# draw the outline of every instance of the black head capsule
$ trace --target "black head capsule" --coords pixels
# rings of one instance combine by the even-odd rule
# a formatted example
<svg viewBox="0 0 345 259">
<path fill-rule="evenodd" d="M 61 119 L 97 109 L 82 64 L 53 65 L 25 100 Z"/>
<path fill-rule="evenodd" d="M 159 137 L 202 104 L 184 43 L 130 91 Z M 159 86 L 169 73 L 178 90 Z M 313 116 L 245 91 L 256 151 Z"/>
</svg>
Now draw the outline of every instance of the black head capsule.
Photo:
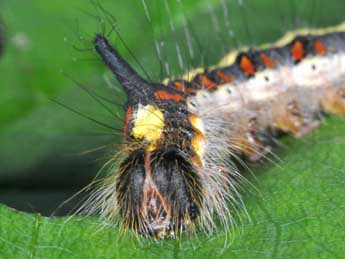
<svg viewBox="0 0 345 259">
<path fill-rule="evenodd" d="M 139 151 L 133 152 L 122 162 L 116 184 L 116 195 L 123 227 L 131 229 L 140 234 L 153 236 L 157 238 L 170 238 L 175 236 L 181 234 L 181 230 L 187 229 L 193 226 L 193 221 L 197 218 L 202 201 L 202 190 L 199 176 L 193 166 L 179 151 L 171 147 L 163 150 L 157 150 L 153 152 Z"/>
<path fill-rule="evenodd" d="M 125 128 L 126 129 L 127 157 L 123 161 L 119 161 L 120 165 L 115 180 L 115 192 L 116 202 L 104 201 L 106 207 L 117 203 L 117 210 L 120 215 L 122 226 L 134 230 L 135 232 L 160 238 L 173 237 L 184 229 L 192 227 L 194 220 L 198 217 L 203 198 L 201 181 L 194 164 L 194 159 L 196 155 L 191 147 L 191 143 L 193 135 L 193 128 L 189 119 L 189 115 L 183 93 L 158 83 L 152 83 L 142 78 L 119 54 L 117 50 L 112 47 L 104 36 L 96 35 L 94 40 L 95 48 L 105 63 L 117 78 L 127 94 L 127 112 Z M 113 217 L 113 213 L 109 213 L 109 218 Z"/>
</svg>

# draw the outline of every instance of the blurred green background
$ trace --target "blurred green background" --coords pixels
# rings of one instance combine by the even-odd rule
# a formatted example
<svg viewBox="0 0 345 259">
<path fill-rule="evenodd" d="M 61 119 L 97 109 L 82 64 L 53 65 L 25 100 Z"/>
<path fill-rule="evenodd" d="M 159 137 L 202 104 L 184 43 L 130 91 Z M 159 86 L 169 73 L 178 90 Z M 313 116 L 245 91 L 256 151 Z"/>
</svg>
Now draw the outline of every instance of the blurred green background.
<svg viewBox="0 0 345 259">
<path fill-rule="evenodd" d="M 113 43 L 138 71 L 154 80 L 180 74 L 193 67 L 213 65 L 230 49 L 245 45 L 253 46 L 266 42 L 273 42 L 288 30 L 300 27 L 321 27 L 338 24 L 344 20 L 345 0 L 322 1 L 318 0 L 283 1 L 265 0 L 238 1 L 224 0 L 186 0 L 181 2 L 173 0 L 161 1 L 146 1 L 150 22 L 141 1 L 109 1 L 61 0 L 56 2 L 39 0 L 1 0 L 0 5 L 0 17 L 5 25 L 5 49 L 0 62 L 0 203 L 25 211 L 61 215 L 68 213 L 78 202 L 79 197 L 56 211 L 58 205 L 90 182 L 100 168 L 115 152 L 117 145 L 121 140 L 117 132 L 84 118 L 88 116 L 121 130 L 123 119 L 122 106 L 126 99 L 120 87 L 92 50 L 92 39 L 95 33 L 109 32 L 114 24 L 133 55 L 129 53 L 114 31 L 109 36 Z M 334 140 L 343 130 L 341 118 L 326 122 L 328 127 L 297 143 L 289 138 L 283 140 L 284 146 L 279 153 L 286 162 L 278 166 L 267 163 L 259 169 L 254 168 L 254 173 L 258 172 L 258 188 L 265 194 L 265 187 L 277 196 L 273 201 L 278 202 L 280 197 L 289 206 L 283 207 L 272 207 L 272 211 L 283 214 L 309 195 L 291 188 L 280 194 L 279 190 L 294 183 L 301 189 L 313 190 L 314 185 L 308 185 L 308 179 L 314 171 L 326 169 L 327 158 L 336 159 L 336 166 L 330 162 L 328 170 L 342 183 L 343 179 L 337 172 L 343 170 L 341 146 L 334 147 L 338 153 L 334 157 L 329 154 L 332 150 L 315 147 L 314 143 L 339 143 Z M 260 227 L 252 229 L 250 224 L 245 227 L 247 235 L 242 236 L 242 241 L 250 248 L 262 234 L 267 238 L 281 238 L 281 234 L 263 226 L 260 220 L 274 212 L 266 211 L 255 218 L 255 207 L 263 207 L 255 199 L 248 201 L 249 210 L 253 210 L 254 222 Z M 182 249 L 179 244 L 168 243 L 167 247 L 173 251 L 171 258 L 178 258 L 185 252 L 192 257 L 200 257 L 196 249 L 210 255 L 213 250 L 205 251 L 202 243 L 188 244 Z M 308 150 L 308 144 L 319 161 L 323 161 L 323 166 L 313 164 L 313 155 L 307 156 L 308 160 L 304 161 L 304 155 Z M 335 193 L 329 197 L 329 203 L 339 204 L 343 193 Z M 223 246 L 224 238 L 207 240 L 217 248 Z M 246 254 L 240 240 L 235 247 L 239 253 L 232 251 L 232 255 Z M 18 222 L 24 226 L 26 221 L 36 221 L 32 217 L 19 216 Z M 252 252 L 247 254 L 259 258 L 273 256 L 277 253 L 257 254 Z M 161 60 L 156 56 L 154 39 L 161 49 Z M 109 232 L 108 251 L 111 255 L 113 238 Z M 295 183 L 294 172 L 306 171 Z M 327 194 L 332 187 L 323 185 L 319 191 Z M 158 246 L 153 249 L 157 256 L 162 252 Z M 94 96 L 102 96 L 102 104 L 95 100 Z M 146 255 L 135 250 L 133 257 Z M 260 246 L 266 247 L 268 240 L 261 240 Z M 80 111 L 81 116 L 62 105 Z M 338 223 L 333 224 L 334 229 L 344 227 Z M 188 46 L 186 38 L 190 36 L 192 46 Z M 114 114 L 109 113 L 103 106 L 107 106 Z M 177 52 L 181 53 L 182 61 L 178 59 Z M 290 233 L 298 233 L 298 226 Z M 194 250 L 189 250 L 185 247 L 194 246 Z M 106 9 L 114 18 L 101 9 Z M 298 167 L 299 163 L 303 165 L 303 169 Z M 63 258 L 68 258 L 61 252 Z M 92 226 L 88 231 L 93 232 Z"/>
<path fill-rule="evenodd" d="M 5 0 L 0 3 L 0 14 L 5 27 L 5 50 L 0 63 L 1 90 L 0 103 L 1 107 L 0 118 L 0 202 L 19 209 L 49 215 L 54 212 L 58 205 L 90 182 L 100 168 L 115 152 L 116 144 L 121 141 L 117 133 L 76 114 L 64 106 L 77 110 L 83 115 L 91 117 L 115 128 L 121 129 L 123 117 L 122 105 L 126 101 L 120 87 L 93 52 L 92 39 L 95 33 L 109 32 L 114 25 L 134 55 L 130 55 L 125 46 L 120 44 L 115 32 L 108 35 L 134 66 L 138 67 L 136 58 L 156 80 L 160 80 L 161 76 L 158 60 L 152 44 L 156 35 L 163 36 L 171 34 L 170 20 L 176 27 L 176 34 L 181 34 L 181 10 L 192 17 L 208 8 L 209 1 L 185 1 L 183 8 L 174 1 L 168 4 L 170 17 L 160 1 L 150 1 L 148 5 L 151 22 L 149 22 L 142 1 L 72 1 L 60 1 L 56 3 L 38 0 L 28 1 Z M 100 100 L 114 110 L 112 115 L 93 98 L 96 93 L 114 104 Z M 55 214 L 66 214 L 74 205 L 77 199 Z M 177 56 L 171 50 L 171 46 L 167 48 L 168 57 Z M 111 18 L 102 8 L 104 8 L 115 16 Z M 93 92 L 91 97 L 85 88 Z M 174 64 L 170 66 L 174 72 Z"/>
</svg>

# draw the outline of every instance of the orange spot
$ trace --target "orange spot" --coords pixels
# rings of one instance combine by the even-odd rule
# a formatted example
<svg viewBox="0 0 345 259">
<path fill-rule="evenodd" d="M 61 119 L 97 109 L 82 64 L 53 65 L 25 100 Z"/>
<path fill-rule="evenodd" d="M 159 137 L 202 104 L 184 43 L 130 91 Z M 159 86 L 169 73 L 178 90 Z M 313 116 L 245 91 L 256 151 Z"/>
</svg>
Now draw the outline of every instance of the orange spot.
<svg viewBox="0 0 345 259">
<path fill-rule="evenodd" d="M 196 114 L 192 113 L 190 113 L 189 118 L 190 121 L 194 129 L 198 129 L 200 132 L 200 119 Z"/>
<path fill-rule="evenodd" d="M 296 61 L 300 61 L 304 56 L 304 49 L 303 45 L 301 41 L 296 41 L 291 48 L 291 54 L 295 62 Z"/>
<path fill-rule="evenodd" d="M 255 73 L 255 68 L 251 60 L 246 56 L 242 56 L 240 62 L 240 66 L 244 73 L 248 76 L 254 75 Z"/>
<path fill-rule="evenodd" d="M 208 90 L 212 90 L 217 89 L 217 87 L 218 85 L 214 82 L 209 79 L 206 75 L 200 75 L 199 77 L 199 81 L 201 85 L 202 86 L 208 89 Z"/>
<path fill-rule="evenodd" d="M 189 119 L 192 125 L 193 131 L 194 131 L 194 135 L 192 139 L 191 144 L 196 154 L 197 155 L 193 158 L 193 162 L 197 165 L 201 165 L 201 159 L 205 151 L 205 138 L 202 132 L 203 128 L 202 123 L 200 119 L 196 114 L 190 113 L 189 115 Z"/>
<path fill-rule="evenodd" d="M 185 92 L 185 85 L 183 83 L 176 81 L 174 83 L 175 88 L 180 91 L 183 92 Z"/>
<path fill-rule="evenodd" d="M 273 62 L 269 57 L 267 54 L 263 53 L 259 55 L 261 56 L 260 57 L 263 62 L 264 62 L 265 66 L 269 68 L 273 68 L 274 67 L 274 63 Z"/>
<path fill-rule="evenodd" d="M 204 135 L 199 131 L 200 130 L 194 129 L 194 137 L 192 139 L 191 144 L 194 150 L 200 159 L 204 153 L 205 149 L 204 144 L 205 146 L 205 139 Z"/>
<path fill-rule="evenodd" d="M 191 88 L 187 88 L 186 91 L 187 94 L 194 94 L 198 91 L 195 89 Z"/>
<path fill-rule="evenodd" d="M 128 129 L 128 125 L 130 120 L 130 118 L 132 114 L 132 107 L 130 106 L 128 106 L 125 117 L 125 122 L 123 130 L 123 136 L 126 137 Z"/>
<path fill-rule="evenodd" d="M 234 81 L 234 78 L 231 76 L 227 75 L 224 73 L 220 71 L 217 71 L 216 73 L 219 78 L 224 82 L 226 83 L 230 83 Z"/>
<path fill-rule="evenodd" d="M 320 40 L 316 40 L 314 43 L 315 51 L 316 49 L 317 54 L 322 55 L 326 54 L 325 53 L 325 47 L 323 43 Z"/>
<path fill-rule="evenodd" d="M 155 92 L 155 97 L 160 100 L 172 100 L 177 102 L 186 100 L 185 99 L 185 98 L 178 94 L 172 94 L 167 91 L 163 90 L 159 90 Z"/>
</svg>

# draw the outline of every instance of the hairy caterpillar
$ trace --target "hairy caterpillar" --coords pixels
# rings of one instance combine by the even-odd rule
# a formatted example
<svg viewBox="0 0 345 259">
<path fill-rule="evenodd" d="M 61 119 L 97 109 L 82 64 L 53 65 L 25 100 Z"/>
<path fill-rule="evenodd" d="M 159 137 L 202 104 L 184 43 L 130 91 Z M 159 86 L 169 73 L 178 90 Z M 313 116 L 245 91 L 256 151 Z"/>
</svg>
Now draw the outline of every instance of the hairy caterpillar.
<svg viewBox="0 0 345 259">
<path fill-rule="evenodd" d="M 231 158 L 242 154 L 250 160 L 256 161 L 270 151 L 269 140 L 279 132 L 284 132 L 300 137 L 318 126 L 321 112 L 344 114 L 344 97 L 342 84 L 344 39 L 343 25 L 328 30 L 312 31 L 308 34 L 301 31 L 295 33 L 296 37 L 287 36 L 276 44 L 229 55 L 220 65 L 205 71 L 197 71 L 180 80 L 168 81 L 164 84 L 148 82 L 140 77 L 121 57 L 110 45 L 104 36 L 97 35 L 95 39 L 95 48 L 122 84 L 128 96 L 126 123 L 124 128 L 127 157 L 123 159 L 116 173 L 108 179 L 93 201 L 95 210 L 99 210 L 111 220 L 115 220 L 117 213 L 121 218 L 122 225 L 137 232 L 162 237 L 172 237 L 186 228 L 192 230 L 196 224 L 208 231 L 215 229 L 214 216 L 218 216 L 225 225 L 230 224 L 231 212 L 228 204 L 240 200 L 240 194 L 235 190 L 241 179 L 241 175 L 233 165 Z M 218 113 L 222 113 L 222 119 L 218 118 Z"/>
</svg>

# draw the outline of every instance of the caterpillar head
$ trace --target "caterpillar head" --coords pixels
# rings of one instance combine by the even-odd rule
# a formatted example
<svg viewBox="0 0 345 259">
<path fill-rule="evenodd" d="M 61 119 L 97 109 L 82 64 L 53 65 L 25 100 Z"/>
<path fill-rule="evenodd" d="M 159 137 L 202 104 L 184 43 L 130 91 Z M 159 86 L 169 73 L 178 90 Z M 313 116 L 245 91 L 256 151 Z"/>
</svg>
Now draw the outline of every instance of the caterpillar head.
<svg viewBox="0 0 345 259">
<path fill-rule="evenodd" d="M 196 154 L 193 150 L 192 143 L 194 132 L 183 93 L 163 85 L 149 82 L 141 78 L 122 58 L 103 36 L 97 35 L 94 42 L 97 51 L 103 60 L 116 76 L 126 92 L 128 97 L 126 109 L 126 121 L 124 129 L 125 140 L 128 144 L 126 152 L 127 156 L 122 162 L 116 175 L 107 192 L 115 201 L 117 211 L 120 217 L 121 226 L 134 230 L 135 232 L 160 238 L 173 237 L 184 229 L 193 227 L 193 223 L 198 216 L 203 198 L 202 184 L 196 170 Z M 115 206 L 106 201 L 107 207 L 104 211 L 112 218 L 114 214 L 110 208 Z"/>
<path fill-rule="evenodd" d="M 121 169 L 116 181 L 117 199 L 118 204 L 123 226 L 128 227 L 142 234 L 154 236 L 158 238 L 173 237 L 185 228 L 190 228 L 198 215 L 202 197 L 200 180 L 192 165 L 175 147 L 162 150 L 157 150 L 153 152 L 141 151 L 137 151 L 129 155 L 125 161 L 121 164 Z"/>
</svg>

